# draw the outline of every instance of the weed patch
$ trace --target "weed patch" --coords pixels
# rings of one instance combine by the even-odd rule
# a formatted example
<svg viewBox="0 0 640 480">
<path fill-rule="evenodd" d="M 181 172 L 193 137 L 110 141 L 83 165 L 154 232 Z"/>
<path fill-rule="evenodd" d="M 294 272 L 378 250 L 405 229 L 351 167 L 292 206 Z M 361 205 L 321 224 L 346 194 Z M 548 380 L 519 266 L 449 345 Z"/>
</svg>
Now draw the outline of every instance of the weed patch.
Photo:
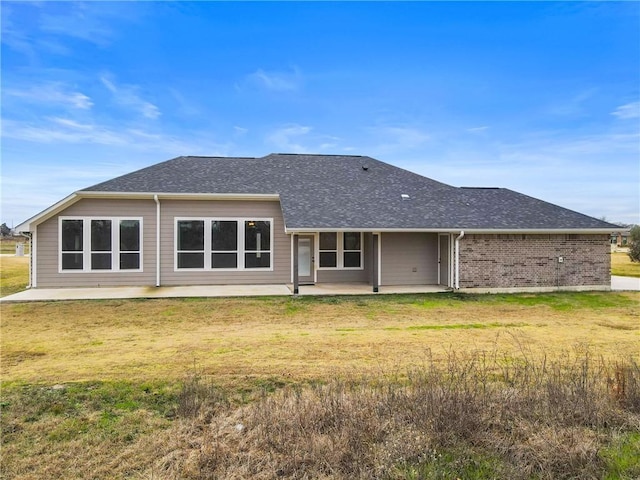
<svg viewBox="0 0 640 480">
<path fill-rule="evenodd" d="M 640 396 L 640 368 L 634 361 L 611 364 L 603 360 L 594 361 L 588 354 L 552 362 L 522 357 L 519 362 L 503 363 L 500 358 L 489 355 L 461 356 L 452 354 L 444 364 L 430 363 L 397 376 L 338 378 L 323 384 L 288 386 L 245 406 L 214 411 L 205 424 L 189 420 L 172 432 L 169 459 L 157 465 L 164 478 L 245 478 L 249 475 L 267 479 L 286 478 L 376 479 L 483 479 L 500 478 L 523 479 L 556 478 L 636 478 L 640 413 L 633 406 Z M 615 396 L 612 381 L 626 383 L 623 397 Z M 613 372 L 623 372 L 624 379 L 611 380 Z"/>
</svg>

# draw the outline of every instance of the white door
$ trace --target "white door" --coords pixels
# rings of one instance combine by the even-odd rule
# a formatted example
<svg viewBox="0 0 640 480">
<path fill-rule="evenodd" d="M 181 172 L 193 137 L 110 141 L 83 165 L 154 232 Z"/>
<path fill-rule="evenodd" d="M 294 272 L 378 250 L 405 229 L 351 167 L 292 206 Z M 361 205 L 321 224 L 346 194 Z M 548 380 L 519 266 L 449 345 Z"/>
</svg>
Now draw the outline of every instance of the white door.
<svg viewBox="0 0 640 480">
<path fill-rule="evenodd" d="M 300 283 L 314 283 L 313 260 L 313 237 L 305 236 L 300 236 L 298 240 L 298 277 Z"/>
</svg>

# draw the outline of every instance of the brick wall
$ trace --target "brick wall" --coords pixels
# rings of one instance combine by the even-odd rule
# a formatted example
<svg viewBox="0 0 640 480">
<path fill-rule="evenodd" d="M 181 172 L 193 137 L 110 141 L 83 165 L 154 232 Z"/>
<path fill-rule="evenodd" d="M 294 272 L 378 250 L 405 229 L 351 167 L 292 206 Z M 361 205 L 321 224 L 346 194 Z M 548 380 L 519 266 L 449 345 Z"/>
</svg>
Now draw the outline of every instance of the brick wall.
<svg viewBox="0 0 640 480">
<path fill-rule="evenodd" d="M 469 234 L 460 240 L 460 288 L 506 288 L 529 287 L 583 286 L 610 286 L 610 235 L 520 234 Z M 558 262 L 559 256 L 563 257 L 563 263 Z"/>
</svg>

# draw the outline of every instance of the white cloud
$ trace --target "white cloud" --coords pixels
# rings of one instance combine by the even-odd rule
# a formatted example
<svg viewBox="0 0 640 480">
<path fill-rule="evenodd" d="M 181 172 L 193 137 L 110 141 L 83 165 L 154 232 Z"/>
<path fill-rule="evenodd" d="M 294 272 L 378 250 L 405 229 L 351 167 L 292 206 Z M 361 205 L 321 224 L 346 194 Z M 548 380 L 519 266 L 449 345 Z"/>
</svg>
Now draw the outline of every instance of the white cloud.
<svg viewBox="0 0 640 480">
<path fill-rule="evenodd" d="M 279 128 L 270 133 L 266 138 L 266 142 L 276 148 L 279 153 L 322 153 L 337 149 L 340 139 L 337 137 L 320 133 L 314 133 L 312 127 L 295 124 L 290 124 Z"/>
<path fill-rule="evenodd" d="M 112 93 L 115 100 L 119 105 L 132 109 L 143 116 L 150 119 L 156 119 L 162 114 L 156 105 L 141 98 L 138 94 L 139 87 L 134 85 L 117 85 L 105 75 L 100 76 L 100 80 L 105 87 Z"/>
<path fill-rule="evenodd" d="M 301 84 L 302 78 L 300 72 L 297 68 L 294 68 L 292 72 L 279 72 L 273 71 L 269 72 L 259 69 L 245 77 L 245 84 L 259 87 L 268 90 L 281 92 L 298 90 Z"/>
<path fill-rule="evenodd" d="M 583 116 L 587 112 L 586 105 L 594 96 L 598 90 L 597 88 L 589 88 L 579 92 L 572 97 L 566 99 L 551 106 L 547 109 L 548 113 L 554 115 L 562 117 L 568 117 Z"/>
<path fill-rule="evenodd" d="M 631 119 L 640 117 L 640 101 L 636 102 L 633 102 L 623 105 L 617 107 L 611 114 L 621 119 Z"/>
<path fill-rule="evenodd" d="M 47 117 L 45 121 L 36 125 L 26 122 L 11 120 L 3 120 L 2 138 L 42 144 L 54 145 L 58 147 L 65 144 L 86 145 L 98 145 L 115 148 L 126 148 L 136 152 L 154 152 L 171 156 L 196 154 L 215 155 L 223 155 L 231 146 L 227 144 L 220 144 L 211 140 L 211 135 L 207 132 L 191 132 L 188 138 L 182 138 L 157 132 L 150 132 L 134 128 L 112 127 L 90 123 L 80 123 L 74 120 L 60 117 Z"/>
<path fill-rule="evenodd" d="M 11 97 L 18 98 L 28 103 L 53 105 L 54 104 L 79 109 L 90 109 L 93 105 L 91 98 L 81 92 L 75 91 L 61 83 L 53 82 L 51 83 L 45 83 L 37 84 L 25 89 L 10 88 L 4 90 L 3 94 Z"/>
<path fill-rule="evenodd" d="M 464 144 L 451 143 L 423 149 L 419 154 L 411 153 L 412 162 L 400 154 L 398 164 L 424 175 L 455 186 L 505 187 L 568 208 L 596 217 L 604 215 L 613 220 L 630 222 L 639 218 L 640 192 L 638 188 L 640 177 L 637 161 L 640 150 L 640 133 L 611 133 L 592 135 L 568 135 L 557 132 L 533 134 L 519 141 Z"/>
<path fill-rule="evenodd" d="M 367 129 L 372 135 L 375 141 L 381 142 L 367 149 L 375 155 L 390 155 L 422 147 L 431 140 L 431 136 L 420 128 L 410 127 L 395 127 L 385 126 L 383 127 L 375 127 Z"/>
<path fill-rule="evenodd" d="M 301 144 L 295 142 L 306 135 L 313 129 L 311 127 L 298 125 L 290 125 L 278 129 L 267 136 L 267 141 L 272 144 L 282 152 L 280 153 L 310 153 L 310 150 Z"/>
<path fill-rule="evenodd" d="M 481 126 L 477 127 L 468 128 L 467 131 L 467 132 L 474 133 L 479 133 L 484 132 L 490 128 L 489 126 Z"/>
</svg>

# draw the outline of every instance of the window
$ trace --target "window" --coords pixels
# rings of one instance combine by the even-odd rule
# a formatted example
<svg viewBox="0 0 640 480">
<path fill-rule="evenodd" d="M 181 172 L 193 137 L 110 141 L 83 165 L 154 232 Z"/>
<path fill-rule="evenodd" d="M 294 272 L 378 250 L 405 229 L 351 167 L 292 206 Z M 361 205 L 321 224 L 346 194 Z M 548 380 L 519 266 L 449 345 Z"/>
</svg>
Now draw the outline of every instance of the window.
<svg viewBox="0 0 640 480">
<path fill-rule="evenodd" d="M 61 220 L 61 261 L 63 270 L 83 270 L 83 220 Z"/>
<path fill-rule="evenodd" d="M 60 218 L 60 270 L 88 272 L 93 271 L 141 271 L 141 251 L 140 241 L 141 219 L 109 218 Z"/>
<path fill-rule="evenodd" d="M 140 268 L 140 256 L 141 252 L 140 245 L 140 220 L 120 220 L 120 270 L 136 270 Z"/>
<path fill-rule="evenodd" d="M 319 261 L 320 259 L 319 268 L 333 268 L 337 267 L 337 233 L 331 232 L 321 232 L 319 239 Z"/>
<path fill-rule="evenodd" d="M 270 266 L 270 222 L 266 221 L 259 221 L 249 220 L 245 222 L 245 268 L 265 268 Z"/>
<path fill-rule="evenodd" d="M 332 269 L 363 269 L 363 238 L 361 232 L 344 232 L 340 234 L 333 232 L 321 232 L 319 235 L 319 268 Z"/>
<path fill-rule="evenodd" d="M 343 237 L 343 264 L 345 268 L 360 268 L 361 266 L 362 249 L 361 244 L 361 233 L 357 232 L 344 232 Z"/>
<path fill-rule="evenodd" d="M 112 268 L 112 243 L 111 220 L 91 220 L 91 270 L 108 270 Z"/>
<path fill-rule="evenodd" d="M 197 219 L 176 219 L 176 269 L 229 270 L 262 269 L 271 269 L 272 219 L 240 219 L 201 218 Z"/>
<path fill-rule="evenodd" d="M 212 226 L 211 230 L 212 236 L 211 244 L 212 254 L 212 259 L 211 264 L 212 268 L 237 268 L 237 254 L 238 250 L 237 221 L 211 221 Z"/>
<path fill-rule="evenodd" d="M 203 268 L 205 251 L 204 246 L 204 221 L 180 221 L 178 224 L 178 268 Z"/>
</svg>

